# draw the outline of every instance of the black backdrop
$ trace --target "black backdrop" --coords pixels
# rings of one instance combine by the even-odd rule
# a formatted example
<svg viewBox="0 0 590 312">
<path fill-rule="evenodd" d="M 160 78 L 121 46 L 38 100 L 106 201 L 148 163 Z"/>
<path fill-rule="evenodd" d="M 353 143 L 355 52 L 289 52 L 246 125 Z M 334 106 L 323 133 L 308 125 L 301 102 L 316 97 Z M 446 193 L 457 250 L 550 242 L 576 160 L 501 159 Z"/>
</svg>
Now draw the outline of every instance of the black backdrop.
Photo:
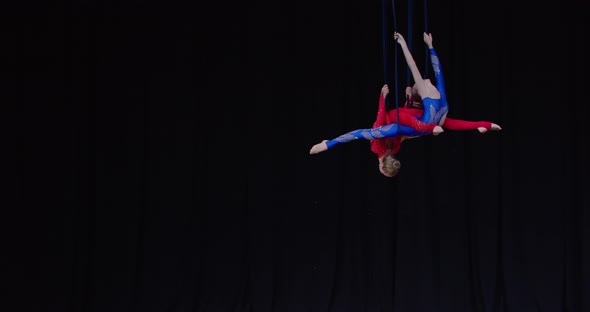
<svg viewBox="0 0 590 312">
<path fill-rule="evenodd" d="M 14 66 L 3 81 L 9 104 L 9 151 L 15 151 L 16 161 L 7 167 L 17 205 L 4 208 L 11 213 L 4 236 L 15 264 L 5 265 L 6 303 L 15 298 L 16 311 L 253 311 L 445 311 L 462 312 L 590 311 L 590 249 L 589 150 L 586 52 L 588 5 L 581 1 L 535 2 L 428 1 L 428 25 L 442 64 L 452 118 L 493 121 L 503 126 L 502 132 L 452 132 L 406 141 L 399 155 L 404 166 L 396 179 L 381 177 L 367 141 L 351 142 L 319 155 L 307 155 L 312 144 L 373 123 L 383 76 L 381 1 L 302 1 L 225 2 L 169 1 L 84 1 L 20 5 L 15 13 L 5 11 L 3 58 Z M 422 2 L 414 3 L 413 51 L 420 67 L 424 62 Z M 398 2 L 397 29 L 408 38 L 406 2 Z M 398 92 L 401 97 L 407 76 L 401 52 L 398 61 Z M 388 34 L 391 91 L 394 96 L 394 42 Z"/>
</svg>

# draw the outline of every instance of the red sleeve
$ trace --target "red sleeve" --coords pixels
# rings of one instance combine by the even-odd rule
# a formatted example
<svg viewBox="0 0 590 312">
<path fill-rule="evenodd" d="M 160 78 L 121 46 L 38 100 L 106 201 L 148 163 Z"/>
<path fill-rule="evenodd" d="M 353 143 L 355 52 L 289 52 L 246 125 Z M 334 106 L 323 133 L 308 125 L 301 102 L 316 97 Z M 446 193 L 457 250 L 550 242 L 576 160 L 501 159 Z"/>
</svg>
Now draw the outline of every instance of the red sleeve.
<svg viewBox="0 0 590 312">
<path fill-rule="evenodd" d="M 380 94 L 379 101 L 379 105 L 377 114 L 376 119 L 373 125 L 373 129 L 384 125 L 388 123 L 388 118 L 387 113 L 385 107 L 385 99 L 382 94 Z M 392 140 L 390 139 L 375 139 L 370 141 L 371 150 L 379 157 L 386 155 L 388 143 Z"/>
<path fill-rule="evenodd" d="M 491 122 L 485 121 L 476 121 L 478 122 L 454 119 L 446 117 L 444 122 L 442 126 L 444 129 L 455 130 L 474 130 L 480 127 L 483 127 L 490 131 L 491 127 Z"/>
<path fill-rule="evenodd" d="M 385 99 L 382 94 L 380 94 L 379 101 L 379 105 L 377 114 L 376 119 L 373 125 L 373 129 L 384 125 L 388 123 L 387 113 L 385 109 Z"/>
</svg>

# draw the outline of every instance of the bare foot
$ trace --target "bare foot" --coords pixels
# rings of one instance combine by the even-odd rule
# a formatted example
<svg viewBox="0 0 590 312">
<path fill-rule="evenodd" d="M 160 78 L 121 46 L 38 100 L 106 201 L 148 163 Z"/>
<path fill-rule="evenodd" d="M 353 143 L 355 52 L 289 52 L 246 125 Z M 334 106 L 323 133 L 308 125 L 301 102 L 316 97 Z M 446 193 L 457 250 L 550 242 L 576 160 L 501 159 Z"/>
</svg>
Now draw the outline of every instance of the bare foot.
<svg viewBox="0 0 590 312">
<path fill-rule="evenodd" d="M 494 131 L 497 131 L 503 129 L 500 126 L 494 123 L 492 123 L 490 129 Z M 488 131 L 485 127 L 478 127 L 478 131 L 481 133 L 484 133 Z"/>
<path fill-rule="evenodd" d="M 309 153 L 312 154 L 316 154 L 328 150 L 326 142 L 329 140 L 324 140 L 320 143 L 316 144 L 311 148 Z"/>
<path fill-rule="evenodd" d="M 435 126 L 433 130 L 433 135 L 435 135 L 435 136 L 443 132 L 444 132 L 443 128 L 439 126 Z"/>
</svg>

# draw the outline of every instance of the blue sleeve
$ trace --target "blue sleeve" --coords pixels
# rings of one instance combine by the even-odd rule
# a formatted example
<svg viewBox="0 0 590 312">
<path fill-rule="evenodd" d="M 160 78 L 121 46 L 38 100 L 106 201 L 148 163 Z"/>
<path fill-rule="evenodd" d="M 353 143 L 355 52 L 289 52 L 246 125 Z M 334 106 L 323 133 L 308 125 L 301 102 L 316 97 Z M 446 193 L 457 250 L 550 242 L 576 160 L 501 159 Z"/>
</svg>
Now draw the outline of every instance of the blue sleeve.
<svg viewBox="0 0 590 312">
<path fill-rule="evenodd" d="M 398 129 L 398 124 L 388 124 L 383 126 L 375 128 L 367 129 L 359 129 L 351 131 L 327 142 L 326 142 L 328 149 L 333 147 L 338 144 L 345 143 L 359 139 L 368 140 L 380 139 L 387 138 L 391 138 L 395 137 L 399 135 L 412 136 L 417 136 L 424 135 L 429 133 L 418 132 L 410 127 L 401 125 Z"/>
<path fill-rule="evenodd" d="M 431 62 L 435 76 L 437 87 L 440 93 L 442 98 L 446 100 L 446 95 L 445 86 L 440 63 L 438 56 L 434 48 L 431 48 L 430 51 Z"/>
</svg>

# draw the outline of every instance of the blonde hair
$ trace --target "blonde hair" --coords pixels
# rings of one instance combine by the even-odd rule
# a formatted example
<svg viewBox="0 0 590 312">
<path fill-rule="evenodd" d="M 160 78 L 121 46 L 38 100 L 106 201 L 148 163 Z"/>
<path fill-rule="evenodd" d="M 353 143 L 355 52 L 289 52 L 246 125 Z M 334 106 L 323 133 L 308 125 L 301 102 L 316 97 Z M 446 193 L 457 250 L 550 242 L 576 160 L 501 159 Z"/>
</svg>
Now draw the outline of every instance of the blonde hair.
<svg viewBox="0 0 590 312">
<path fill-rule="evenodd" d="M 401 167 L 401 162 L 396 158 L 392 155 L 389 155 L 383 158 L 383 171 L 388 174 L 386 176 L 390 177 L 394 177 L 398 172 Z"/>
</svg>

